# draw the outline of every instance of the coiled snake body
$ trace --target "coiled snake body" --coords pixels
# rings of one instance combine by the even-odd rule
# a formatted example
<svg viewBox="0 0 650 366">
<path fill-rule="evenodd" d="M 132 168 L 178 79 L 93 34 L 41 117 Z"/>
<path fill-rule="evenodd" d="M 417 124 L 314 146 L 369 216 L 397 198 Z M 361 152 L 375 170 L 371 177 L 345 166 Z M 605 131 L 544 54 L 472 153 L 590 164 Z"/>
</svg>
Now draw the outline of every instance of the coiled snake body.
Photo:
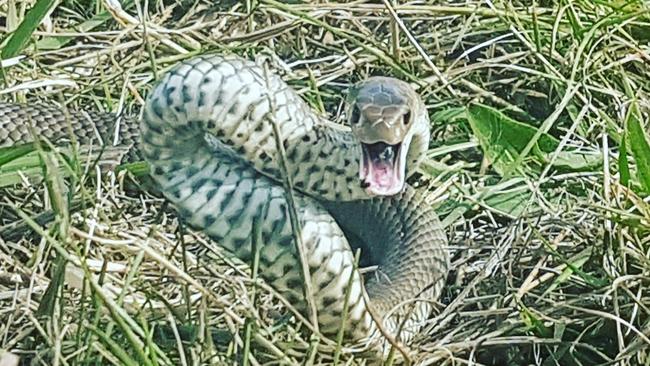
<svg viewBox="0 0 650 366">
<path fill-rule="evenodd" d="M 149 96 L 140 125 L 141 153 L 150 164 L 152 175 L 164 194 L 191 225 L 202 230 L 224 247 L 246 262 L 251 258 L 251 236 L 253 221 L 259 222 L 261 276 L 301 310 L 306 312 L 299 261 L 289 218 L 287 194 L 281 183 L 284 172 L 293 183 L 300 238 L 305 248 L 321 332 L 334 335 L 340 327 L 346 289 L 351 277 L 347 334 L 354 339 L 364 339 L 376 332 L 376 325 L 368 310 L 369 306 L 383 316 L 395 306 L 414 298 L 424 299 L 415 303 L 402 326 L 401 339 L 408 339 L 431 310 L 431 303 L 440 293 L 448 267 L 445 235 L 434 212 L 413 189 L 403 182 L 429 144 L 428 117 L 420 99 L 408 85 L 395 79 L 372 78 L 351 91 L 349 115 L 353 133 L 333 126 L 314 113 L 304 101 L 276 75 L 270 74 L 253 62 L 230 56 L 204 56 L 182 62 L 166 74 Z M 65 115 L 50 107 L 0 104 L 0 146 L 30 141 L 25 121 L 33 121 L 37 132 L 52 139 L 65 133 Z M 71 117 L 76 133 L 85 141 L 109 132 L 105 115 L 83 115 L 74 113 Z M 362 277 L 355 268 L 349 241 L 363 249 L 362 255 L 378 269 L 364 280 L 370 303 L 364 301 Z M 286 161 L 286 173 L 282 167 L 272 123 L 277 125 Z M 394 315 L 383 320 L 388 332 L 396 332 L 400 318 Z M 134 136 L 127 126 L 122 132 L 123 141 L 130 142 Z M 87 127 L 91 119 L 96 127 Z"/>
</svg>

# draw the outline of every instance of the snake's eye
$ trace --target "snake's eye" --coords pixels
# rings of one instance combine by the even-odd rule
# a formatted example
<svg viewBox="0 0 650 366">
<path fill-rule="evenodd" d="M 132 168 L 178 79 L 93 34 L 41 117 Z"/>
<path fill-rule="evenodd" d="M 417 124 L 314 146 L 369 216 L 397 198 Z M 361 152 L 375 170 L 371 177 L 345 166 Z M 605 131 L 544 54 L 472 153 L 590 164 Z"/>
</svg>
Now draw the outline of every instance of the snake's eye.
<svg viewBox="0 0 650 366">
<path fill-rule="evenodd" d="M 410 123 L 411 119 L 411 112 L 410 110 L 404 114 L 403 117 L 403 124 L 406 126 Z"/>
<path fill-rule="evenodd" d="M 350 118 L 350 123 L 351 125 L 355 125 L 360 123 L 360 111 L 359 109 L 355 104 L 352 109 L 351 115 Z"/>
</svg>

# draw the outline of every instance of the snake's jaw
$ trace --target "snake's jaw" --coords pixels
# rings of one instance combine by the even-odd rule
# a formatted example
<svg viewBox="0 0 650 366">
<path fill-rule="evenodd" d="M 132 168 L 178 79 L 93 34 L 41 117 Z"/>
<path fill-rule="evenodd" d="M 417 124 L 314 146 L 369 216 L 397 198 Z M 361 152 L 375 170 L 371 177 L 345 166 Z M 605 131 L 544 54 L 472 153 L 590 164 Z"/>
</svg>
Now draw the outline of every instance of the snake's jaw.
<svg viewBox="0 0 650 366">
<path fill-rule="evenodd" d="M 374 196 L 388 196 L 397 194 L 403 190 L 405 183 L 405 177 L 406 165 L 409 142 L 411 142 L 406 140 L 395 144 L 389 144 L 384 142 L 366 143 L 361 143 L 361 150 L 359 177 L 368 194 Z"/>
</svg>

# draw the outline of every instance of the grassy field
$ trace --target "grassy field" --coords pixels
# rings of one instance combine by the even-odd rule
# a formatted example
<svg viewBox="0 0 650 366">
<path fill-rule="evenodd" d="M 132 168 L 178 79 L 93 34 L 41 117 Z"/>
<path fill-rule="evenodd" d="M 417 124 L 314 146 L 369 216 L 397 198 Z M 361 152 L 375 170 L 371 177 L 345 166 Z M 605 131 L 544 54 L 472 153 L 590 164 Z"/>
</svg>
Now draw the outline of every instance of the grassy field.
<svg viewBox="0 0 650 366">
<path fill-rule="evenodd" d="M 431 118 L 432 142 L 428 156 L 413 183 L 429 191 L 429 202 L 436 207 L 449 235 L 453 266 L 437 313 L 410 346 L 412 362 L 425 365 L 650 365 L 650 153 L 648 138 L 650 111 L 650 3 L 642 1 L 573 0 L 428 2 L 366 1 L 341 2 L 217 1 L 95 1 L 67 0 L 41 1 L 0 1 L 2 77 L 0 101 L 64 103 L 69 109 L 90 109 L 137 116 L 156 78 L 178 61 L 206 52 L 234 53 L 251 58 L 265 58 L 314 108 L 336 121 L 343 121 L 342 106 L 347 86 L 370 75 L 391 75 L 413 83 L 425 99 Z M 147 187 L 146 168 L 138 163 L 112 171 L 89 170 L 84 159 L 66 165 L 55 152 L 38 154 L 28 149 L 0 149 L 0 366 L 12 365 L 11 354 L 27 365 L 332 364 L 333 348 L 326 342 L 314 340 L 282 301 L 265 285 L 254 286 L 248 266 L 229 259 L 216 244 L 179 223 L 173 210 Z M 369 362 L 345 348 L 339 365 L 361 365 Z M 217 259 L 206 260 L 193 254 L 193 247 L 208 248 Z"/>
</svg>

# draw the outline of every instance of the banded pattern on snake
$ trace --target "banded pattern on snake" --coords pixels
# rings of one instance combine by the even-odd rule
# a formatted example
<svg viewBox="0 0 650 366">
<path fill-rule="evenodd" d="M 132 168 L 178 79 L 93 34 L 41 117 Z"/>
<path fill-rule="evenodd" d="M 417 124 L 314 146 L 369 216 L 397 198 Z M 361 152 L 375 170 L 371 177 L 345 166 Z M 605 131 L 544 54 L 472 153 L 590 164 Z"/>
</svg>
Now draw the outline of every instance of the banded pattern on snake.
<svg viewBox="0 0 650 366">
<path fill-rule="evenodd" d="M 408 340 L 431 310 L 431 301 L 439 297 L 448 269 L 447 240 L 435 213 L 405 180 L 415 169 L 429 142 L 429 120 L 422 101 L 408 84 L 392 78 L 371 78 L 351 91 L 348 110 L 352 132 L 333 125 L 318 115 L 280 78 L 254 63 L 237 57 L 216 55 L 196 57 L 182 62 L 166 73 L 147 99 L 140 128 L 125 120 L 121 132 L 122 144 L 132 145 L 139 133 L 141 142 L 139 153 L 150 163 L 153 178 L 184 219 L 244 261 L 250 260 L 252 222 L 258 220 L 261 237 L 261 276 L 302 311 L 306 311 L 298 257 L 294 245 L 285 189 L 281 185 L 283 171 L 272 125 L 276 123 L 286 155 L 286 172 L 293 183 L 301 236 L 305 249 L 317 306 L 320 329 L 325 334 L 335 334 L 340 327 L 346 287 L 352 275 L 347 329 L 349 337 L 358 341 L 376 334 L 376 325 L 369 312 L 369 306 L 383 316 L 396 306 L 419 297 L 402 328 L 401 339 Z M 26 124 L 32 121 L 37 132 L 48 138 L 64 137 L 66 124 L 64 114 L 54 107 L 0 103 L 0 146 L 13 145 L 31 140 Z M 70 117 L 81 143 L 110 135 L 113 116 L 75 112 Z M 365 262 L 378 266 L 377 272 L 364 278 L 355 268 L 351 245 L 362 248 Z M 401 321 L 397 315 L 385 319 L 386 330 L 394 333 Z M 370 304 L 363 299 L 364 281 Z"/>
</svg>

